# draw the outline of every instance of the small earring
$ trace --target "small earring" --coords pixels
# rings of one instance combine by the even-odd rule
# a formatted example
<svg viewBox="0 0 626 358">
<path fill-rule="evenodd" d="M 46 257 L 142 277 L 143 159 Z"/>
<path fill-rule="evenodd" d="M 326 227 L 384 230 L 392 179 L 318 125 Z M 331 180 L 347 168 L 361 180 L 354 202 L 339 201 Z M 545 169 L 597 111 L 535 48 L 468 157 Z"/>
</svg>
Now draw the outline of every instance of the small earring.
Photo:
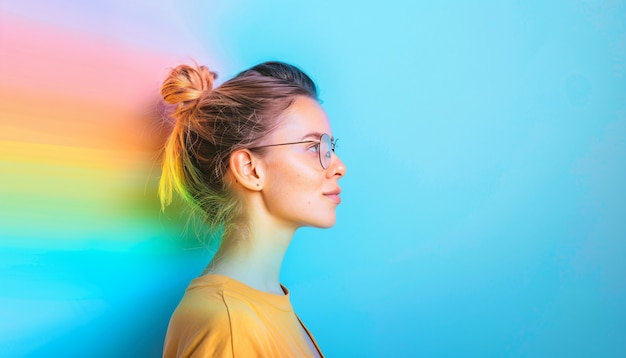
<svg viewBox="0 0 626 358">
<path fill-rule="evenodd" d="M 261 185 L 258 183 L 256 183 L 256 186 L 259 187 Z"/>
</svg>

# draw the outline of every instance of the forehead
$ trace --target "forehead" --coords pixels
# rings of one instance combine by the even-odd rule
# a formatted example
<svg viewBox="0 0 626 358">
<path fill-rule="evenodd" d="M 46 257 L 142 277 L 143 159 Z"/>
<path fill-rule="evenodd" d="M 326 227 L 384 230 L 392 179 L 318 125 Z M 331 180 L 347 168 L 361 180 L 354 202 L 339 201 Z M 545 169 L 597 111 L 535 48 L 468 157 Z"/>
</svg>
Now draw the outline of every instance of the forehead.
<svg viewBox="0 0 626 358">
<path fill-rule="evenodd" d="M 299 140 L 309 133 L 327 133 L 332 136 L 329 120 L 324 110 L 316 100 L 306 97 L 297 97 L 290 107 L 282 114 L 279 125 L 273 134 L 274 138 L 280 140 Z"/>
</svg>

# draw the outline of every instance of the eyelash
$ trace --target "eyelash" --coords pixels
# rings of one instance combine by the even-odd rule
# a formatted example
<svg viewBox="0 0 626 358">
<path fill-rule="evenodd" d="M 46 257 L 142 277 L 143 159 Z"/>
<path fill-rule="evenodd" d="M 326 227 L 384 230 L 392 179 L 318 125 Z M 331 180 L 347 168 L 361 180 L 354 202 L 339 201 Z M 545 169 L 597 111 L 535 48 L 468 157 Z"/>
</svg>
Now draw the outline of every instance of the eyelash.
<svg viewBox="0 0 626 358">
<path fill-rule="evenodd" d="M 306 149 L 309 150 L 314 149 L 314 152 L 318 153 L 320 144 L 319 143 L 315 143 L 308 148 Z"/>
</svg>

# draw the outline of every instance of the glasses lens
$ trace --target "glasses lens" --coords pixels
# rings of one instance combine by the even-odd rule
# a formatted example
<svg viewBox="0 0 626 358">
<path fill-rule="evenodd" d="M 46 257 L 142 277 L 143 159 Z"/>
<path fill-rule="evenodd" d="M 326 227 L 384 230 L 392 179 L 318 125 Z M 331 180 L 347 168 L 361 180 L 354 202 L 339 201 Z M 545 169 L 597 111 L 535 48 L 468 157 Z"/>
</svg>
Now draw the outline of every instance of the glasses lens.
<svg viewBox="0 0 626 358">
<path fill-rule="evenodd" d="M 323 168 L 327 169 L 330 165 L 332 157 L 331 148 L 331 142 L 330 138 L 328 134 L 322 134 L 320 141 L 319 156 L 320 154 L 320 162 Z"/>
</svg>

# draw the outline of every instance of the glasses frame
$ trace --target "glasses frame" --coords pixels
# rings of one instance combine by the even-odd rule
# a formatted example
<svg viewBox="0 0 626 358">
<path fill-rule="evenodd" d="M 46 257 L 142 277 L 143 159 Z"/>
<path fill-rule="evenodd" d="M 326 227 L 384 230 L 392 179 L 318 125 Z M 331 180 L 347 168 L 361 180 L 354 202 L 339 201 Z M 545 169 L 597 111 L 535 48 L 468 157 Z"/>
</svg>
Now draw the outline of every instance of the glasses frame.
<svg viewBox="0 0 626 358">
<path fill-rule="evenodd" d="M 319 140 L 307 140 L 292 142 L 265 145 L 247 148 L 251 150 L 269 147 L 283 146 L 307 143 L 318 143 L 318 158 L 321 165 L 323 169 L 328 169 L 330 166 L 330 160 L 327 166 L 324 166 L 324 163 L 322 155 L 326 155 L 329 153 L 333 153 L 334 155 L 335 151 L 336 143 L 338 142 L 338 138 L 331 138 L 327 133 L 322 133 Z M 328 142 L 330 143 L 329 152 L 322 154 L 320 149 L 324 136 L 328 137 Z M 332 160 L 332 154 L 331 155 Z"/>
</svg>

